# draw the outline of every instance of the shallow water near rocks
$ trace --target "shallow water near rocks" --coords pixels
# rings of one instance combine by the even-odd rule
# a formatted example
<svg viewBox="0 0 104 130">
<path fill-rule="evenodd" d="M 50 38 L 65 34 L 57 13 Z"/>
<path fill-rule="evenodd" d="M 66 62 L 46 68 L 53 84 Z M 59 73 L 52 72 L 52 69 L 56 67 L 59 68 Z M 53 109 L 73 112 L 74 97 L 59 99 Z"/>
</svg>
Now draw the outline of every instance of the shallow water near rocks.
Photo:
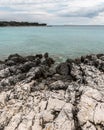
<svg viewBox="0 0 104 130">
<path fill-rule="evenodd" d="M 103 53 L 104 51 L 104 26 L 57 26 L 59 27 L 56 26 L 52 27 L 6 27 L 0 28 L 0 59 L 2 59 L 13 53 L 18 53 L 24 55 L 28 55 L 32 54 L 33 55 L 37 53 L 43 53 L 48 52 L 53 55 L 57 58 L 57 57 L 61 60 L 68 57 L 73 58 L 78 57 L 82 55 L 90 54 L 95 53 Z"/>
</svg>

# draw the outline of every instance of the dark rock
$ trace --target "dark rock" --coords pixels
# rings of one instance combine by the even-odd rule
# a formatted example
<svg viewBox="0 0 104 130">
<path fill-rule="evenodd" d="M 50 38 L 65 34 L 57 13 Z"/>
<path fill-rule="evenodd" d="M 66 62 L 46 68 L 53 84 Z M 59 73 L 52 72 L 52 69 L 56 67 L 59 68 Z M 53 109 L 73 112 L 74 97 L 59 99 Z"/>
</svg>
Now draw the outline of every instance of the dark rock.
<svg viewBox="0 0 104 130">
<path fill-rule="evenodd" d="M 7 66 L 4 64 L 0 64 L 0 70 L 2 70 L 6 68 Z"/>
<path fill-rule="evenodd" d="M 101 62 L 99 69 L 104 72 L 104 62 Z"/>
<path fill-rule="evenodd" d="M 19 81 L 21 81 L 25 79 L 26 78 L 26 74 L 24 73 L 25 74 L 21 74 L 17 75 L 18 82 Z"/>
<path fill-rule="evenodd" d="M 100 59 L 103 61 L 104 61 L 104 55 L 99 58 Z"/>
<path fill-rule="evenodd" d="M 98 59 L 94 61 L 93 64 L 96 68 L 100 68 L 99 67 L 101 63 L 101 60 L 99 59 Z"/>
<path fill-rule="evenodd" d="M 91 55 L 91 60 L 94 61 L 98 59 L 96 55 Z"/>
<path fill-rule="evenodd" d="M 25 64 L 21 64 L 19 67 L 19 69 L 23 72 L 21 73 L 25 73 L 28 72 L 31 68 L 36 66 L 36 63 L 34 62 L 29 61 L 31 62 L 25 62 Z"/>
<path fill-rule="evenodd" d="M 0 64 L 3 64 L 4 62 L 0 60 Z"/>
<path fill-rule="evenodd" d="M 48 52 L 47 54 L 46 52 L 44 55 L 44 58 L 48 58 L 49 56 Z"/>
<path fill-rule="evenodd" d="M 56 67 L 56 71 L 58 74 L 65 75 L 70 75 L 71 69 L 71 64 L 69 64 L 65 62 L 66 63 L 62 63 L 60 64 Z"/>
<path fill-rule="evenodd" d="M 41 63 L 44 65 L 51 67 L 52 63 L 53 65 L 55 61 L 51 58 L 47 58 Z"/>
<path fill-rule="evenodd" d="M 97 58 L 99 58 L 103 56 L 104 56 L 104 54 L 97 54 L 97 56 L 96 54 Z"/>
<path fill-rule="evenodd" d="M 51 67 L 50 69 L 49 67 L 49 75 L 51 76 L 55 74 L 56 74 L 56 70 L 55 67 Z"/>
<path fill-rule="evenodd" d="M 84 64 L 88 64 L 89 63 L 89 59 L 86 58 L 84 61 Z"/>
<path fill-rule="evenodd" d="M 77 64 L 81 64 L 81 60 L 82 59 L 78 58 L 76 59 L 75 60 L 76 65 Z"/>
<path fill-rule="evenodd" d="M 30 89 L 30 92 L 34 92 L 38 90 L 39 90 L 38 82 L 35 81 L 32 85 Z"/>
<path fill-rule="evenodd" d="M 54 59 L 49 57 L 48 54 L 49 53 L 45 53 L 43 58 L 42 54 L 38 54 L 35 56 L 31 56 L 23 57 L 17 54 L 11 55 L 8 58 L 3 64 L 0 64 L 0 81 L 3 81 L 0 83 L 4 86 L 9 85 L 13 85 L 17 83 L 22 81 L 28 83 L 32 81 L 32 80 L 36 80 L 39 84 L 44 79 L 47 86 L 51 84 L 52 82 L 59 81 L 59 80 L 65 82 L 77 81 L 84 84 L 86 83 L 86 79 L 85 81 L 86 76 L 84 72 L 83 67 L 81 70 L 81 66 L 84 66 L 85 63 L 87 68 L 87 66 L 94 66 L 101 71 L 103 71 L 104 73 L 104 55 L 101 54 L 96 56 L 97 55 L 93 55 L 81 56 L 83 57 L 72 60 L 74 59 L 67 59 L 66 62 L 60 63 L 60 64 L 56 66 L 56 65 L 57 64 L 53 65 L 55 61 L 54 60 Z M 5 78 L 5 82 L 4 83 L 3 78 Z M 61 89 L 60 86 L 59 88 Z M 84 64 L 81 64 L 82 63 Z"/>
<path fill-rule="evenodd" d="M 91 59 L 92 55 L 86 55 L 86 59 L 92 60 Z"/>
<path fill-rule="evenodd" d="M 83 56 L 81 56 L 81 62 L 83 63 L 85 59 L 85 57 Z"/>
<path fill-rule="evenodd" d="M 32 86 L 30 90 L 30 92 L 34 92 L 40 89 L 39 88 L 38 86 Z"/>
<path fill-rule="evenodd" d="M 42 54 L 38 54 L 34 57 L 41 59 L 42 59 L 43 55 Z"/>
<path fill-rule="evenodd" d="M 10 66 L 17 65 L 15 64 L 17 63 L 12 60 L 7 60 L 5 64 L 9 66 Z"/>
<path fill-rule="evenodd" d="M 32 68 L 31 68 L 29 72 L 28 72 L 26 76 L 31 78 L 31 81 L 33 79 L 37 79 L 43 77 L 44 73 L 44 70 L 40 67 L 34 67 Z"/>
<path fill-rule="evenodd" d="M 35 61 L 36 57 L 34 56 L 30 56 L 32 55 L 25 57 L 27 61 Z"/>
<path fill-rule="evenodd" d="M 10 60 L 15 57 L 22 57 L 18 54 L 13 54 L 8 56 L 8 60 Z"/>
<path fill-rule="evenodd" d="M 94 54 L 90 54 L 92 55 L 87 55 L 86 58 L 90 60 L 96 60 L 97 58 L 98 57 Z"/>
<path fill-rule="evenodd" d="M 12 54 L 14 55 L 10 55 L 6 61 L 7 62 L 9 60 L 11 60 L 17 63 L 22 63 L 26 62 L 26 59 L 21 56 L 17 54 Z"/>
<path fill-rule="evenodd" d="M 73 59 L 67 59 L 66 62 L 71 64 L 75 62 L 74 61 Z"/>
<path fill-rule="evenodd" d="M 0 82 L 0 86 L 4 87 L 9 86 L 10 86 L 9 80 L 8 79 L 4 79 Z"/>
<path fill-rule="evenodd" d="M 42 63 L 41 62 L 41 61 L 38 57 L 35 61 L 36 66 L 37 66 Z"/>
<path fill-rule="evenodd" d="M 11 75 L 16 74 L 16 73 L 18 69 L 16 66 L 11 66 L 13 67 L 9 67 L 9 72 L 10 70 Z M 21 71 L 20 72 L 21 74 Z"/>
<path fill-rule="evenodd" d="M 8 81 L 9 85 L 14 85 L 19 81 L 14 77 L 16 76 L 12 76 L 8 78 Z"/>
</svg>

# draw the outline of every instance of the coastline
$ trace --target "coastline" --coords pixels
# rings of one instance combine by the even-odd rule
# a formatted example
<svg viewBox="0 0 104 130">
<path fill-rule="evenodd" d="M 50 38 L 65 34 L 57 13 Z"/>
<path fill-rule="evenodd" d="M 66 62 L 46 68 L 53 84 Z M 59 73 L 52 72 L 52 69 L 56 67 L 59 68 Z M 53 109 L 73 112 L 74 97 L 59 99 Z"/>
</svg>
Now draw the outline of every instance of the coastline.
<svg viewBox="0 0 104 130">
<path fill-rule="evenodd" d="M 10 21 L 0 21 L 0 27 L 11 27 L 9 26 L 13 27 L 17 27 L 16 26 L 18 27 L 25 26 L 47 26 L 47 24 L 45 23 L 31 22 L 24 22 Z"/>
<path fill-rule="evenodd" d="M 104 127 L 104 117 L 101 115 L 104 111 L 104 54 L 95 54 L 83 56 L 75 59 L 68 59 L 64 62 L 62 62 L 55 64 L 55 60 L 50 57 L 48 53 L 43 54 L 45 55 L 39 54 L 34 55 L 36 56 L 29 55 L 31 56 L 23 56 L 16 54 L 11 55 L 5 60 L 0 62 L 0 112 L 1 110 L 0 117 L 0 129 L 11 130 L 29 130 L 30 128 L 33 130 L 37 129 L 38 130 L 51 130 L 55 129 L 60 130 L 66 129 L 64 130 L 86 130 L 87 128 L 95 130 L 96 129 L 102 130 Z"/>
</svg>

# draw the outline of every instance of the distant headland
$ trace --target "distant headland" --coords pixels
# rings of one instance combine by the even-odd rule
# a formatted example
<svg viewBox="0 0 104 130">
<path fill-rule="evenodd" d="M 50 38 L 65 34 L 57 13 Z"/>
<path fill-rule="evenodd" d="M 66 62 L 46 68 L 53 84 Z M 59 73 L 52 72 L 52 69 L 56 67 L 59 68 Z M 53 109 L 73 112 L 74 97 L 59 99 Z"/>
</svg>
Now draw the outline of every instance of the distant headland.
<svg viewBox="0 0 104 130">
<path fill-rule="evenodd" d="M 32 23 L 28 22 L 23 22 L 9 21 L 0 21 L 0 27 L 11 26 L 47 26 L 47 24 L 45 23 L 31 22 Z"/>
</svg>

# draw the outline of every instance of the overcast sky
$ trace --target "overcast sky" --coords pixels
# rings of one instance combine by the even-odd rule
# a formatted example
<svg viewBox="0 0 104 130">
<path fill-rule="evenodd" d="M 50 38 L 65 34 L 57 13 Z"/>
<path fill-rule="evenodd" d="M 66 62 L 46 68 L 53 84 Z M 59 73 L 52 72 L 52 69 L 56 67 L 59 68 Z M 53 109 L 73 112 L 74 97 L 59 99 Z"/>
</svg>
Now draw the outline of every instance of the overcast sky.
<svg viewBox="0 0 104 130">
<path fill-rule="evenodd" d="M 0 20 L 12 20 L 21 21 L 40 22 L 44 22 L 48 24 L 88 24 L 104 24 L 104 0 L 0 0 Z"/>
</svg>

